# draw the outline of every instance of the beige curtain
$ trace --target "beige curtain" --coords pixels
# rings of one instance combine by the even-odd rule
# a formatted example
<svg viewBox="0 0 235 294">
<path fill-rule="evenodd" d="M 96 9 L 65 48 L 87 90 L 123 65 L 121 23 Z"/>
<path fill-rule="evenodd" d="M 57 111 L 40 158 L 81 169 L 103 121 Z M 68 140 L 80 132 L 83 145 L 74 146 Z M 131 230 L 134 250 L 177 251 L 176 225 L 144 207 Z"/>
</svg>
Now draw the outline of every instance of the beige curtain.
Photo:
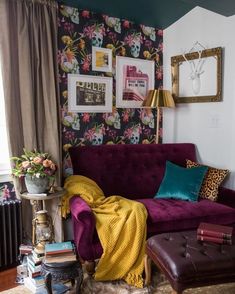
<svg viewBox="0 0 235 294">
<path fill-rule="evenodd" d="M 30 150 L 35 148 L 41 151 L 50 153 L 58 165 L 57 184 L 60 185 L 60 166 L 61 162 L 59 104 L 58 92 L 57 71 L 57 2 L 50 0 L 0 0 L 1 49 L 1 59 L 3 75 L 4 91 L 10 150 L 11 155 L 20 156 L 23 151 L 23 147 Z M 24 227 L 28 234 L 31 230 L 31 206 L 27 203 L 23 203 Z M 61 227 L 59 223 L 55 225 L 57 239 L 61 239 Z M 50 203 L 56 212 L 56 203 Z"/>
</svg>

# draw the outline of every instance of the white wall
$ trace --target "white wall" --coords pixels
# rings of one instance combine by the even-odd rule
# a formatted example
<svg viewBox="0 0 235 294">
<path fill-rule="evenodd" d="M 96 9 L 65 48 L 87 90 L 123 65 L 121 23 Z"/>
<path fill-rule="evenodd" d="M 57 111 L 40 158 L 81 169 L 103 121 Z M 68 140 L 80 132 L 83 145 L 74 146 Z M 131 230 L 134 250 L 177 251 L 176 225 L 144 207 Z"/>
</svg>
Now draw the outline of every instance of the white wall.
<svg viewBox="0 0 235 294">
<path fill-rule="evenodd" d="M 163 132 L 163 143 L 180 142 L 191 142 L 196 144 L 198 153 L 198 161 L 219 168 L 227 168 L 232 172 L 225 183 L 226 187 L 235 188 L 235 37 L 234 33 L 235 23 L 235 15 L 228 18 L 199 7 L 196 7 L 183 17 L 164 31 L 164 89 L 171 89 L 171 73 L 170 60 L 171 56 L 182 54 L 186 49 L 186 52 L 190 50 L 195 42 L 197 41 L 204 45 L 206 48 L 223 47 L 224 52 L 223 61 L 223 101 L 211 103 L 197 103 L 177 104 L 177 109 L 164 109 Z M 216 118 L 217 125 L 213 122 Z"/>
</svg>

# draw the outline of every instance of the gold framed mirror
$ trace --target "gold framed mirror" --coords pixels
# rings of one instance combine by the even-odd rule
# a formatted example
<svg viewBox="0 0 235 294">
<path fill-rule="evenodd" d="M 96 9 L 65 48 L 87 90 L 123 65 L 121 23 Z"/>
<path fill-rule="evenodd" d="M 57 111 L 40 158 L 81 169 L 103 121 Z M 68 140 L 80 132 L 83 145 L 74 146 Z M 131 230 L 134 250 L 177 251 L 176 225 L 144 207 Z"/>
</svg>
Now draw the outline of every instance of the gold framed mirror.
<svg viewBox="0 0 235 294">
<path fill-rule="evenodd" d="M 208 49 L 190 53 L 175 56 L 171 57 L 172 90 L 173 97 L 176 103 L 184 103 L 207 102 L 215 102 L 222 101 L 222 50 L 221 46 L 216 48 Z"/>
</svg>

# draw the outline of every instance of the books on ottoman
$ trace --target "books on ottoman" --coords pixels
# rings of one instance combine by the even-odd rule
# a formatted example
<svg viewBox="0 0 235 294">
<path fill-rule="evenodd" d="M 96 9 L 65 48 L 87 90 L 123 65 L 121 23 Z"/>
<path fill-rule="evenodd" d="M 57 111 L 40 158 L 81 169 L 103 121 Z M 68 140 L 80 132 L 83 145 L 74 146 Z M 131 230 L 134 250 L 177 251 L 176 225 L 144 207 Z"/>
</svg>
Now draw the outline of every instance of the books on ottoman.
<svg viewBox="0 0 235 294">
<path fill-rule="evenodd" d="M 214 237 L 202 235 L 197 235 L 197 240 L 209 242 L 213 242 L 219 244 L 232 245 L 232 240 L 228 240 L 228 238 L 226 241 L 226 239 Z"/>
<path fill-rule="evenodd" d="M 227 226 L 218 225 L 207 223 L 200 223 L 200 224 L 197 230 L 197 239 L 202 241 L 206 241 L 222 244 L 232 245 L 232 239 L 233 227 Z"/>
<path fill-rule="evenodd" d="M 233 227 L 227 226 L 217 225 L 209 223 L 207 223 L 201 222 L 197 230 L 197 234 L 220 238 L 227 239 L 231 240 L 232 238 Z"/>
</svg>

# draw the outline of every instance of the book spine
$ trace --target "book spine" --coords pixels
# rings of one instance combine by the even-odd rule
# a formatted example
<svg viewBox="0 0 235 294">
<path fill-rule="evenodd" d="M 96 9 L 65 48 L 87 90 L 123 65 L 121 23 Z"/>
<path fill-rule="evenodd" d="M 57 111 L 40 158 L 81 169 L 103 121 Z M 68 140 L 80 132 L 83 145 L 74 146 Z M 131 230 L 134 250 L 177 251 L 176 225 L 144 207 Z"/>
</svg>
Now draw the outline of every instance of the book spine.
<svg viewBox="0 0 235 294">
<path fill-rule="evenodd" d="M 66 250 L 59 250 L 51 251 L 47 251 L 45 254 L 46 256 L 51 255 L 58 255 L 66 253 L 70 253 L 74 251 L 72 250 L 68 249 L 70 250 L 64 249 Z"/>
<path fill-rule="evenodd" d="M 226 240 L 222 238 L 213 237 L 202 235 L 197 235 L 197 240 L 203 241 L 207 241 L 216 243 L 221 244 L 232 245 L 232 240 Z"/>
<path fill-rule="evenodd" d="M 197 234 L 201 235 L 210 236 L 212 237 L 221 238 L 225 240 L 230 240 L 232 239 L 232 235 L 230 234 L 226 234 L 221 232 L 208 230 L 202 229 L 198 229 L 197 232 Z"/>
</svg>

